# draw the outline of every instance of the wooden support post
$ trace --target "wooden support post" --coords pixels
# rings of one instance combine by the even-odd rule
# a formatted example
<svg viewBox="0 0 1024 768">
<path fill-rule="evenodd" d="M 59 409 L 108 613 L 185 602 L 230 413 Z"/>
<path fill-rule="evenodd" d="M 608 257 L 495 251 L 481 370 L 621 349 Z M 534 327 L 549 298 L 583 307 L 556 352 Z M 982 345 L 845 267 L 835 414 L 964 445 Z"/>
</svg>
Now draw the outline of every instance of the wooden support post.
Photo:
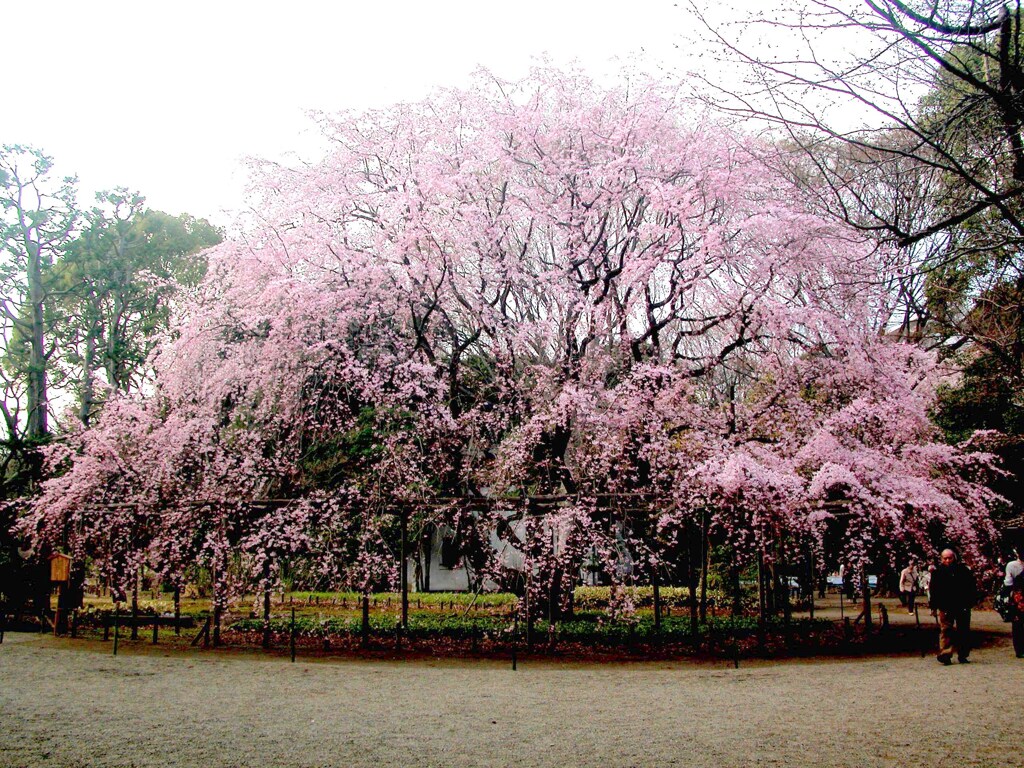
<svg viewBox="0 0 1024 768">
<path fill-rule="evenodd" d="M 763 551 L 759 549 L 757 564 L 758 588 L 758 627 L 757 634 L 759 647 L 763 648 L 766 640 L 767 606 L 765 583 L 766 571 Z"/>
<path fill-rule="evenodd" d="M 55 637 L 58 635 L 58 627 L 60 620 L 60 609 L 62 594 L 63 584 L 58 583 L 57 588 L 57 606 L 54 617 L 53 629 L 53 633 Z"/>
<path fill-rule="evenodd" d="M 364 591 L 362 598 L 362 612 L 361 635 L 361 647 L 366 648 L 369 643 L 369 600 L 370 602 L 369 593 Z"/>
<path fill-rule="evenodd" d="M 222 586 L 221 581 L 223 573 L 218 564 L 213 567 L 212 580 L 212 603 L 213 615 L 212 619 L 213 647 L 219 647 L 220 643 L 221 601 L 221 594 Z"/>
<path fill-rule="evenodd" d="M 741 613 L 742 609 L 742 600 L 739 565 L 735 560 L 735 552 L 733 552 L 733 561 L 730 566 L 730 570 L 732 578 L 733 598 L 732 609 L 730 613 L 730 629 L 732 637 L 732 646 L 734 661 L 734 667 L 739 669 L 739 649 L 736 628 L 736 623 L 737 615 Z"/>
<path fill-rule="evenodd" d="M 115 605 L 114 620 L 114 629 L 113 652 L 113 656 L 117 655 L 119 640 L 119 610 L 117 605 Z"/>
<path fill-rule="evenodd" d="M 180 614 L 181 604 L 180 606 L 181 591 L 180 586 L 175 586 L 174 593 L 174 608 L 175 630 L 175 635 L 180 637 Z"/>
<path fill-rule="evenodd" d="M 221 628 L 221 619 L 222 611 L 219 602 L 214 604 L 213 623 L 213 646 L 218 648 L 221 644 L 220 630 Z"/>
<path fill-rule="evenodd" d="M 211 617 L 208 615 L 202 629 L 197 634 L 190 643 L 190 647 L 196 647 L 202 640 L 204 647 L 208 647 L 209 643 L 209 635 L 211 623 Z"/>
<path fill-rule="evenodd" d="M 140 574 L 137 571 L 135 583 L 133 587 L 131 613 L 132 618 L 131 639 L 132 641 L 138 640 L 138 598 Z"/>
<path fill-rule="evenodd" d="M 866 570 L 866 566 L 862 566 L 861 571 L 862 590 L 863 600 L 863 612 L 865 623 L 865 633 L 871 633 L 873 626 L 873 622 L 871 614 L 871 600 L 870 587 Z"/>
<path fill-rule="evenodd" d="M 812 621 L 815 617 L 815 599 L 817 588 L 816 570 L 815 566 L 813 550 L 808 549 L 808 571 L 809 601 L 809 616 Z"/>
<path fill-rule="evenodd" d="M 153 623 L 152 636 L 152 644 L 155 645 L 158 643 L 158 637 L 159 617 L 154 617 Z"/>
<path fill-rule="evenodd" d="M 512 671 L 517 671 L 517 646 L 518 624 L 518 605 L 513 614 L 513 628 L 511 642 L 511 651 Z"/>
<path fill-rule="evenodd" d="M 267 588 L 264 593 L 263 608 L 263 630 L 262 647 L 269 650 L 271 642 L 271 627 L 270 623 L 271 601 L 271 592 Z"/>
<path fill-rule="evenodd" d="M 695 554 L 696 548 L 694 544 L 694 527 L 689 520 L 686 524 L 686 542 L 687 582 L 689 598 L 690 628 L 690 638 L 691 642 L 696 640 L 698 632 L 698 626 L 700 615 L 700 610 L 698 594 L 698 586 L 699 582 L 695 560 Z"/>
<path fill-rule="evenodd" d="M 707 612 L 708 600 L 707 595 L 708 577 L 708 573 L 710 566 L 710 549 L 708 539 L 708 519 L 706 510 L 702 510 L 701 523 L 701 552 L 700 589 L 699 620 L 701 624 L 707 624 Z"/>
<path fill-rule="evenodd" d="M 408 508 L 403 507 L 401 516 L 400 549 L 401 587 L 401 626 L 403 630 L 408 630 L 408 607 L 409 607 L 407 562 Z"/>
<path fill-rule="evenodd" d="M 777 574 L 781 570 L 781 589 L 783 604 L 782 603 L 784 624 L 787 634 L 791 628 L 792 612 L 791 591 L 789 577 L 787 574 L 788 570 L 780 559 L 780 566 L 776 570 Z M 780 579 L 777 575 L 776 580 L 776 588 L 780 588 Z"/>
<path fill-rule="evenodd" d="M 530 596 L 531 592 L 531 574 L 528 570 L 526 580 L 526 591 L 524 603 L 525 607 L 525 622 L 526 648 L 528 653 L 532 653 L 533 647 L 533 625 L 534 619 Z"/>
<path fill-rule="evenodd" d="M 652 583 L 654 615 L 654 629 L 657 634 L 661 629 L 661 602 L 659 576 L 657 572 L 657 566 L 652 567 Z"/>
<path fill-rule="evenodd" d="M 290 654 L 291 662 L 294 663 L 296 658 L 296 633 L 295 610 L 293 606 L 291 609 L 290 634 Z"/>
</svg>

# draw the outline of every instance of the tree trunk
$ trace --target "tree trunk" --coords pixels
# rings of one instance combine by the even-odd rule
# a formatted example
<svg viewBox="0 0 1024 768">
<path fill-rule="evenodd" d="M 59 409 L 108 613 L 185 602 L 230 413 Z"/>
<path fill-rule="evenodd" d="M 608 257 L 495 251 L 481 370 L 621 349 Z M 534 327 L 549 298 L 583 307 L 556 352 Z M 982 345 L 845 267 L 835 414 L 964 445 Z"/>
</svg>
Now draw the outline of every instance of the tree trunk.
<svg viewBox="0 0 1024 768">
<path fill-rule="evenodd" d="M 95 403 L 95 378 L 94 369 L 96 358 L 96 338 L 94 325 L 86 339 L 86 346 L 83 363 L 79 412 L 79 419 L 83 424 L 88 425 Z"/>
<path fill-rule="evenodd" d="M 421 550 L 423 562 L 422 585 L 422 591 L 430 593 L 431 589 L 430 577 L 434 528 L 432 524 L 428 523 L 421 538 Z"/>
<path fill-rule="evenodd" d="M 863 615 L 865 623 L 865 632 L 871 632 L 873 625 L 871 611 L 871 591 L 868 579 L 866 566 L 861 568 L 861 581 L 863 601 Z"/>
<path fill-rule="evenodd" d="M 27 404 L 28 410 L 26 436 L 30 443 L 41 441 L 48 433 L 48 403 L 46 369 L 44 310 L 44 297 L 41 250 L 39 244 L 29 239 L 26 243 L 28 254 L 28 259 L 26 275 L 29 289 L 30 313 L 30 350 L 27 387 Z"/>
<path fill-rule="evenodd" d="M 116 291 L 113 296 L 114 304 L 107 335 L 107 345 L 104 362 L 109 384 L 115 391 L 125 391 L 128 383 L 122 381 L 123 376 L 122 367 L 118 358 L 118 342 L 121 335 L 120 326 L 124 311 L 123 299 Z"/>
</svg>

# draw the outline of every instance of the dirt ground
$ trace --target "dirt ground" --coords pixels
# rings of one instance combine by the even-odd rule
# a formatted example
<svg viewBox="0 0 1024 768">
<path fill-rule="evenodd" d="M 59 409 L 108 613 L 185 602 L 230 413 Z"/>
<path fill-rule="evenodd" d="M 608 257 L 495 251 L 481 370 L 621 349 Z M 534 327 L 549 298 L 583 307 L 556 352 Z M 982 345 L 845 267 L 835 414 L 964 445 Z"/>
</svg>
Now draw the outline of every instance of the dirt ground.
<svg viewBox="0 0 1024 768">
<path fill-rule="evenodd" d="M 837 660 L 743 661 L 738 669 L 725 662 L 666 662 L 587 664 L 526 660 L 514 671 L 504 662 L 464 660 L 290 662 L 280 657 L 163 650 L 110 656 L 110 645 L 9 633 L 0 646 L 0 766 L 188 766 L 192 767 L 279 766 L 629 766 L 1006 766 L 1019 764 L 1022 744 L 1019 701 L 1024 685 L 1024 661 L 1013 657 L 1007 627 L 991 612 L 975 612 L 975 626 L 999 633 L 994 643 L 974 652 L 969 665 L 940 666 L 931 655 Z M 914 621 L 892 606 L 892 622 Z"/>
</svg>

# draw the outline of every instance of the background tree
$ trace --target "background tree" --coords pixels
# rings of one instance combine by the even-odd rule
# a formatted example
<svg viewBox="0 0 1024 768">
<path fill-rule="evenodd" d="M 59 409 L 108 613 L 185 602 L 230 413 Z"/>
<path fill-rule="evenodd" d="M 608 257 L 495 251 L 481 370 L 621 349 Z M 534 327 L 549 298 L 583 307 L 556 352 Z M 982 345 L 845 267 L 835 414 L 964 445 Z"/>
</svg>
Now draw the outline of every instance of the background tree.
<svg viewBox="0 0 1024 768">
<path fill-rule="evenodd" d="M 728 61 L 740 65 L 748 77 L 740 88 L 705 80 L 705 95 L 721 110 L 770 125 L 782 142 L 774 158 L 816 198 L 822 210 L 874 236 L 883 247 L 894 247 L 890 284 L 891 319 L 886 330 L 939 350 L 965 369 L 964 383 L 946 387 L 941 420 L 955 440 L 969 428 L 1003 428 L 1020 438 L 1017 416 L 1024 390 L 1024 156 L 1024 67 L 1020 4 L 974 0 L 807 0 L 770 14 L 763 13 L 726 25 L 702 16 Z M 1001 446 L 1000 451 L 1019 474 L 1022 444 L 1019 439 Z"/>
<path fill-rule="evenodd" d="M 55 176 L 51 158 L 33 147 L 6 144 L 0 150 L 0 337 L 5 348 L 0 365 L 1 382 L 0 409 L 3 419 L 0 446 L 0 600 L 20 602 L 35 590 L 43 594 L 49 585 L 36 567 L 23 561 L 10 530 L 15 520 L 16 507 L 7 500 L 34 489 L 41 479 L 42 461 L 37 449 L 49 438 L 49 369 L 52 351 L 48 346 L 46 307 L 49 297 L 46 282 L 47 272 L 72 234 L 78 215 L 75 200 L 75 178 Z"/>
<path fill-rule="evenodd" d="M 3 259 L 0 276 L 3 286 L 2 308 L 4 321 L 4 395 L 2 403 L 8 462 L 21 455 L 26 445 L 38 445 L 49 435 L 48 369 L 51 352 L 47 348 L 46 306 L 48 299 L 46 274 L 72 235 L 78 215 L 75 199 L 75 178 L 54 178 L 51 158 L 34 148 L 17 145 L 4 145 L 0 157 L 0 194 Z"/>
<path fill-rule="evenodd" d="M 89 422 L 110 391 L 123 392 L 139 387 L 147 373 L 146 362 L 158 337 L 166 331 L 171 305 L 182 289 L 194 287 L 204 275 L 205 261 L 199 252 L 221 241 L 221 233 L 204 220 L 185 215 L 174 217 L 144 208 L 144 197 L 122 189 L 99 194 L 96 207 L 86 214 L 77 208 L 74 178 L 56 179 L 51 158 L 35 148 L 11 145 L 0 152 L 0 229 L 3 239 L 0 279 L 2 290 L 3 391 L 0 403 L 4 431 L 0 452 L 0 502 L 26 498 L 36 491 L 43 472 L 38 447 L 53 437 L 53 403 L 78 395 L 80 421 Z M 10 534 L 18 503 L 0 505 L 0 592 L 9 597 L 23 592 L 32 578 L 17 552 L 19 542 Z M 137 525 L 130 529 L 141 541 L 148 525 Z M 107 532 L 130 530 L 120 523 L 108 527 Z M 51 543 L 64 547 L 67 534 Z M 125 544 L 122 551 L 137 551 Z"/>
<path fill-rule="evenodd" d="M 65 388 L 78 394 L 80 419 L 86 424 L 105 398 L 105 392 L 97 392 L 97 376 L 104 391 L 127 392 L 141 384 L 147 374 L 146 364 L 156 342 L 166 330 L 172 302 L 183 292 L 195 287 L 205 272 L 205 261 L 200 252 L 221 242 L 222 233 L 206 221 L 184 214 L 178 217 L 145 208 L 145 199 L 139 194 L 120 189 L 97 194 L 97 206 L 84 215 L 85 223 L 81 233 L 68 244 L 50 282 L 59 290 L 60 300 L 52 303 L 51 309 L 59 369 Z"/>
</svg>

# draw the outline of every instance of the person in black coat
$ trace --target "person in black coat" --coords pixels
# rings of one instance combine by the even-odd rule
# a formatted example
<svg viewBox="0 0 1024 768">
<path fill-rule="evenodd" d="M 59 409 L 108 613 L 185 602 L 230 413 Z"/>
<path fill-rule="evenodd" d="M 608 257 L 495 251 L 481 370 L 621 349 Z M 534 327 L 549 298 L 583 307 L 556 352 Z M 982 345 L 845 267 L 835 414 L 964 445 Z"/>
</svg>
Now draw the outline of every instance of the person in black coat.
<svg viewBox="0 0 1024 768">
<path fill-rule="evenodd" d="M 940 563 L 931 576 L 929 605 L 933 615 L 937 616 L 940 631 L 938 661 L 945 665 L 951 664 L 952 655 L 956 653 L 959 663 L 968 663 L 970 651 L 970 631 L 971 611 L 977 600 L 976 582 L 973 572 L 959 561 L 951 548 L 941 551 Z"/>
</svg>

